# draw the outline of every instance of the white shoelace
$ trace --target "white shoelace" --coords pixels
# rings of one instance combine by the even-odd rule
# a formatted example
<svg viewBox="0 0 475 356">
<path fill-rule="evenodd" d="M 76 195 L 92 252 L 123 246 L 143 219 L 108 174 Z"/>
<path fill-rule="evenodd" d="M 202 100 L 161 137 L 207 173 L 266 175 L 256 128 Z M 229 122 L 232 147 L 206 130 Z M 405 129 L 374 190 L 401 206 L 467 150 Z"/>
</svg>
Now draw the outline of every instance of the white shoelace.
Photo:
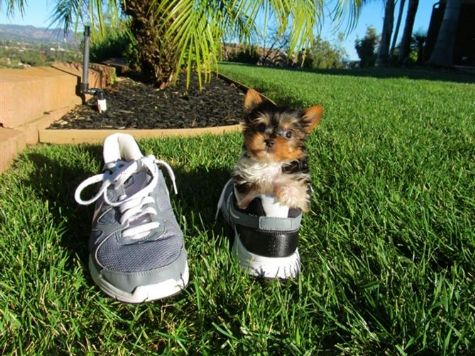
<svg viewBox="0 0 475 356">
<path fill-rule="evenodd" d="M 93 203 L 102 197 L 107 204 L 113 207 L 118 207 L 121 214 L 120 221 L 121 225 L 128 226 L 123 231 L 123 237 L 127 238 L 138 239 L 146 235 L 153 229 L 158 227 L 159 223 L 155 221 L 151 221 L 150 216 L 158 215 L 156 209 L 149 204 L 154 204 L 154 199 L 150 194 L 154 189 L 158 182 L 158 165 L 165 167 L 172 181 L 175 193 L 177 194 L 177 190 L 174 173 L 171 167 L 165 162 L 157 159 L 152 155 L 146 156 L 134 161 L 124 162 L 113 172 L 108 172 L 95 175 L 84 180 L 77 188 L 75 192 L 75 199 L 78 204 L 84 205 L 88 205 Z M 108 189 L 111 185 L 118 187 L 122 185 L 134 174 L 143 171 L 150 173 L 152 178 L 147 185 L 135 193 L 129 196 L 125 194 L 118 197 L 118 201 L 114 202 L 110 201 L 107 193 Z M 87 186 L 102 182 L 102 184 L 97 194 L 89 200 L 83 200 L 80 195 Z"/>
</svg>

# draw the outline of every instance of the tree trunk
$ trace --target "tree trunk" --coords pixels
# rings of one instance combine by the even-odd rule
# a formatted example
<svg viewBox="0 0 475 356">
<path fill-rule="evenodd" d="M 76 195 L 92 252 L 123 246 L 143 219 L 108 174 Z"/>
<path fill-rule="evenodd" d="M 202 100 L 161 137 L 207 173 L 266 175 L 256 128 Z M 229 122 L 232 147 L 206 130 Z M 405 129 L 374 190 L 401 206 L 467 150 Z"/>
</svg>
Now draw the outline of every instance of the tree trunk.
<svg viewBox="0 0 475 356">
<path fill-rule="evenodd" d="M 397 41 L 398 33 L 399 35 L 399 30 L 402 18 L 403 10 L 404 10 L 405 0 L 399 0 L 400 2 L 399 11 L 397 20 L 394 34 L 390 51 L 390 56 L 393 56 Z"/>
<path fill-rule="evenodd" d="M 428 63 L 432 65 L 443 66 L 451 66 L 453 63 L 453 54 L 456 34 L 461 5 L 461 0 L 447 0 L 446 6 L 434 49 Z"/>
<path fill-rule="evenodd" d="M 175 48 L 164 41 L 164 37 L 161 31 L 164 16 L 157 16 L 156 11 L 156 7 L 159 2 L 152 0 L 122 0 L 122 8 L 125 14 L 131 16 L 131 31 L 137 42 L 138 54 L 138 58 L 142 74 L 157 86 L 163 88 L 174 82 L 174 74 L 178 57 Z"/>
<path fill-rule="evenodd" d="M 423 56 L 424 46 L 427 39 L 427 36 L 423 35 L 417 35 L 417 33 L 414 37 L 416 43 L 417 51 L 417 59 L 416 63 L 420 65 L 423 64 Z"/>
<path fill-rule="evenodd" d="M 419 0 L 409 0 L 408 7 L 407 15 L 405 25 L 401 42 L 401 46 L 399 56 L 399 64 L 406 64 L 409 57 L 410 51 L 410 47 L 414 22 L 418 6 Z"/>
<path fill-rule="evenodd" d="M 389 53 L 389 49 L 394 20 L 394 16 L 395 0 L 386 0 L 384 20 L 381 38 L 376 62 L 376 66 L 384 66 L 388 64 Z"/>
</svg>

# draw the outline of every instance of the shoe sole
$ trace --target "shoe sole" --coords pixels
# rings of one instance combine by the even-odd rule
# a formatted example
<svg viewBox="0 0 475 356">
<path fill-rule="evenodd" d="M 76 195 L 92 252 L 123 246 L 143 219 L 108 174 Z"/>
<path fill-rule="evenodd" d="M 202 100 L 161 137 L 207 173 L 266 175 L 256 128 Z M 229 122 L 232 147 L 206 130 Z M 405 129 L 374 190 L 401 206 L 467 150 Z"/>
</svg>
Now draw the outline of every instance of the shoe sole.
<svg viewBox="0 0 475 356">
<path fill-rule="evenodd" d="M 91 275 L 97 286 L 108 295 L 122 302 L 134 304 L 153 301 L 161 299 L 175 295 L 179 293 L 187 286 L 189 279 L 189 274 L 188 263 L 186 263 L 183 273 L 175 279 L 169 279 L 160 283 L 141 286 L 138 287 L 131 293 L 121 290 L 102 278 L 91 258 L 89 258 L 89 267 Z"/>
<path fill-rule="evenodd" d="M 237 259 L 241 267 L 245 269 L 249 274 L 257 277 L 285 279 L 295 278 L 300 273 L 300 258 L 298 248 L 292 255 L 285 257 L 268 257 L 255 254 L 247 250 L 239 238 L 239 234 L 235 230 L 235 236 L 233 246 L 233 252 Z"/>
</svg>

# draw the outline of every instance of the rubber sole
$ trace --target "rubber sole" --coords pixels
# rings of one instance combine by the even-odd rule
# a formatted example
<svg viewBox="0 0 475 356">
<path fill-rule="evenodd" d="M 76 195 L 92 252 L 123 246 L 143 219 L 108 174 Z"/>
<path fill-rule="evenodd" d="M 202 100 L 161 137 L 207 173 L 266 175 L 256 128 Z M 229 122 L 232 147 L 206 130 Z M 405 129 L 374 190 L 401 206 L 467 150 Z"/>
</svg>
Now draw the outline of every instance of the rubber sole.
<svg viewBox="0 0 475 356">
<path fill-rule="evenodd" d="M 285 257 L 268 257 L 255 254 L 247 250 L 240 240 L 238 232 L 236 230 L 233 245 L 233 252 L 237 259 L 241 267 L 245 269 L 250 275 L 266 278 L 272 278 L 287 279 L 294 278 L 300 273 L 300 258 L 298 248 L 292 255 Z"/>
<path fill-rule="evenodd" d="M 169 279 L 160 283 L 141 286 L 138 287 L 131 293 L 122 290 L 116 287 L 101 277 L 100 273 L 96 268 L 90 257 L 89 262 L 89 267 L 91 275 L 94 281 L 99 288 L 108 295 L 122 302 L 134 304 L 157 300 L 172 296 L 181 292 L 186 286 L 189 280 L 189 274 L 188 263 L 186 263 L 184 272 L 175 279 Z"/>
</svg>

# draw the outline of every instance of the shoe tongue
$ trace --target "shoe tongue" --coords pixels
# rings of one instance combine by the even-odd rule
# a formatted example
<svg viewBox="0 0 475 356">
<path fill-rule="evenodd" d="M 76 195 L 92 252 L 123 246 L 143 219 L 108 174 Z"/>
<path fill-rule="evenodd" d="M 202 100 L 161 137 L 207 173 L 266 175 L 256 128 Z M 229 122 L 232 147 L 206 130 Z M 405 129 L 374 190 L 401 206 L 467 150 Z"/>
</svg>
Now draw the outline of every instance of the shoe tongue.
<svg viewBox="0 0 475 356">
<path fill-rule="evenodd" d="M 140 171 L 142 172 L 137 172 L 131 175 L 123 184 L 115 186 L 116 185 L 111 185 L 108 189 L 108 196 L 111 202 L 116 202 L 120 200 L 124 197 L 129 197 L 136 193 L 145 187 L 149 183 L 152 178 L 146 172 Z M 125 161 L 121 160 L 116 160 L 118 161 L 107 163 L 105 169 L 111 172 L 112 175 L 116 174 L 119 170 L 123 170 L 130 162 Z"/>
<path fill-rule="evenodd" d="M 126 166 L 128 162 L 123 160 L 114 160 L 116 161 L 106 163 L 104 166 L 104 171 L 110 172 L 111 174 L 115 174 L 118 170 L 122 169 Z"/>
<path fill-rule="evenodd" d="M 261 199 L 263 210 L 265 211 L 265 215 L 271 217 L 276 217 L 287 218 L 288 216 L 289 211 L 289 207 L 282 205 L 278 202 L 276 201 L 274 197 L 265 195 L 261 195 Z"/>
<path fill-rule="evenodd" d="M 145 172 L 137 172 L 137 173 L 133 175 L 125 182 L 123 186 L 125 194 L 128 196 L 130 196 L 136 193 L 142 189 L 149 183 L 152 178 Z"/>
<path fill-rule="evenodd" d="M 120 133 L 116 133 L 109 136 L 104 140 L 103 150 L 103 154 L 104 162 L 108 163 L 110 162 L 114 162 L 121 159 L 130 160 L 137 160 L 143 156 L 136 142 L 132 136 L 127 134 Z"/>
</svg>

